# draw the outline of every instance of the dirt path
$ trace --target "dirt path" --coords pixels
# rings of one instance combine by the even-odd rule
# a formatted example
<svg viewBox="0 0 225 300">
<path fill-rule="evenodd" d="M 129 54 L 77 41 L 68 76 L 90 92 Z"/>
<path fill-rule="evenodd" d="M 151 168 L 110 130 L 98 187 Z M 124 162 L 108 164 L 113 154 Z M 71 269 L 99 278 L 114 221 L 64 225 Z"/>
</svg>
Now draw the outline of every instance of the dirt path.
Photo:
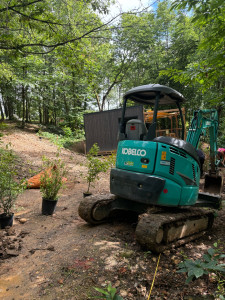
<svg viewBox="0 0 225 300">
<path fill-rule="evenodd" d="M 41 196 L 39 190 L 26 190 L 18 199 L 15 212 L 15 219 L 12 232 L 8 232 L 8 237 L 22 245 L 18 255 L 3 260 L 0 256 L 0 299 L 9 300 L 16 299 L 69 299 L 86 300 L 100 294 L 95 291 L 94 287 L 105 288 L 110 281 L 116 287 L 121 296 L 127 300 L 147 299 L 154 273 L 158 257 L 147 251 L 142 250 L 135 240 L 135 220 L 128 222 L 113 221 L 99 226 L 89 226 L 79 217 L 77 211 L 79 203 L 86 188 L 86 184 L 79 172 L 86 173 L 85 157 L 67 150 L 62 150 L 60 155 L 70 169 L 66 187 L 62 192 L 54 216 L 41 216 Z M 216 287 L 215 283 L 212 279 L 208 283 L 200 279 L 184 287 L 185 275 L 176 273 L 176 264 L 182 260 L 183 255 L 195 258 L 199 256 L 216 241 L 220 240 L 224 243 L 224 233 L 225 215 L 224 210 L 220 212 L 211 232 L 197 241 L 175 250 L 167 251 L 161 256 L 159 267 L 151 299 L 191 299 L 187 296 L 200 295 L 211 295 Z M 5 135 L 2 139 L 4 143 L 9 143 L 20 158 L 20 165 L 21 173 L 25 177 L 29 176 L 28 168 L 31 168 L 34 172 L 40 170 L 42 154 L 53 158 L 57 151 L 56 147 L 46 140 L 39 138 L 30 127 L 30 131 L 11 130 L 9 135 Z M 94 188 L 94 192 L 109 192 L 109 174 L 104 174 Z M 7 238 L 7 233 L 1 230 L 0 233 Z"/>
</svg>

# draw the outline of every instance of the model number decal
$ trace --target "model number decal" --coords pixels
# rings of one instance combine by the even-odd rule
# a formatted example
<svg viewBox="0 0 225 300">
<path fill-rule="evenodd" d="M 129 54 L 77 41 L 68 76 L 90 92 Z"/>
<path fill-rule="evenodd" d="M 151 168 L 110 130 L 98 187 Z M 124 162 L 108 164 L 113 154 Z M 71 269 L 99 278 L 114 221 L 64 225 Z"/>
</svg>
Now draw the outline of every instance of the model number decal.
<svg viewBox="0 0 225 300">
<path fill-rule="evenodd" d="M 134 162 L 128 161 L 124 163 L 124 165 L 131 166 L 135 165 L 134 164 Z"/>
<path fill-rule="evenodd" d="M 146 150 L 142 149 L 126 148 L 122 148 L 122 154 L 126 155 L 141 156 L 146 156 Z"/>
<path fill-rule="evenodd" d="M 160 161 L 160 165 L 170 166 L 170 161 Z"/>
</svg>

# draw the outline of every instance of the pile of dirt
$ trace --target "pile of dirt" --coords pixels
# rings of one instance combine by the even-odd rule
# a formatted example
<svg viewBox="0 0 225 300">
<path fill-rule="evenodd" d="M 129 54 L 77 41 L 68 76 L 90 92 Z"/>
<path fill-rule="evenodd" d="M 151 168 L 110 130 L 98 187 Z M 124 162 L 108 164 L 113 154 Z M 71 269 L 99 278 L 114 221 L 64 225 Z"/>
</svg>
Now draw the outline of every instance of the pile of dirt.
<svg viewBox="0 0 225 300">
<path fill-rule="evenodd" d="M 16 234 L 15 229 L 12 227 L 7 227 L 4 229 L 0 230 L 0 259 L 4 259 L 16 256 L 18 256 L 22 247 L 22 241 L 24 237 L 25 237 L 27 233 L 23 231 L 22 231 L 18 234 Z"/>
</svg>

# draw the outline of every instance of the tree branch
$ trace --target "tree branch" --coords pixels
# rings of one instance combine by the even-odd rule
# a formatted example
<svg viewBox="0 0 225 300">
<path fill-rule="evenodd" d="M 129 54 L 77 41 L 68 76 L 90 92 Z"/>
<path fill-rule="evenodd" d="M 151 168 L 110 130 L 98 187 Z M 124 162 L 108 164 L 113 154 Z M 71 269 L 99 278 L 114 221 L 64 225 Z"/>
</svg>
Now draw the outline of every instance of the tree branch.
<svg viewBox="0 0 225 300">
<path fill-rule="evenodd" d="M 43 23 L 45 23 L 53 25 L 59 25 L 63 26 L 63 25 L 65 26 L 66 24 L 59 23 L 55 22 L 52 22 L 48 20 L 43 20 L 32 17 L 20 12 L 21 11 L 18 11 L 13 8 L 9 9 L 13 11 L 14 11 L 14 12 L 27 18 L 31 20 L 37 21 Z"/>
<path fill-rule="evenodd" d="M 126 70 L 126 72 L 129 68 L 129 64 L 130 66 L 131 60 L 130 63 L 129 62 L 128 67 L 124 69 L 125 59 L 126 58 L 124 58 L 121 63 L 121 66 L 116 75 L 113 81 L 109 87 L 108 88 L 104 96 L 103 97 L 101 107 L 101 111 L 103 110 L 105 103 L 107 97 L 114 86 L 122 81 L 125 75 L 125 73 L 119 80 L 118 78 L 123 71 Z"/>
<path fill-rule="evenodd" d="M 92 33 L 98 32 L 99 31 L 104 27 L 111 23 L 112 22 L 122 14 L 120 14 L 110 20 L 106 23 L 102 24 L 101 25 L 94 28 L 93 28 L 82 35 L 78 37 L 64 41 L 56 43 L 57 44 L 34 43 L 25 44 L 13 46 L 6 46 L 0 45 L 0 49 L 3 50 L 19 50 L 25 52 L 23 53 L 36 54 L 46 54 L 54 50 L 56 47 L 63 46 L 69 43 L 72 43 L 86 37 Z M 29 51 L 30 52 L 24 51 L 22 49 L 28 47 L 37 47 L 52 48 L 48 51 L 43 51 L 39 52 L 33 51 L 35 52 Z"/>
<path fill-rule="evenodd" d="M 45 2 L 45 0 L 34 0 L 36 1 L 32 1 L 32 2 L 19 5 L 9 6 L 2 9 L 0 9 L 0 13 L 3 12 L 10 10 L 14 9 L 12 8 L 17 8 L 29 6 L 39 2 Z"/>
</svg>

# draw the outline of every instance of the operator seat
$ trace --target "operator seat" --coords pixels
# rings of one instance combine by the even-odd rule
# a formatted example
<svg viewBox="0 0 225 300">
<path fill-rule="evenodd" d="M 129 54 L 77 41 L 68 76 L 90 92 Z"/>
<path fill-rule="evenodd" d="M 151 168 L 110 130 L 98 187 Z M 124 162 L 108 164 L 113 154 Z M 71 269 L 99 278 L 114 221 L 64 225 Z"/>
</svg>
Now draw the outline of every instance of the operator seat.
<svg viewBox="0 0 225 300">
<path fill-rule="evenodd" d="M 126 124 L 126 139 L 129 140 L 143 140 L 145 137 L 147 133 L 147 129 L 145 125 L 141 120 L 137 119 L 130 119 Z"/>
<path fill-rule="evenodd" d="M 200 164 L 199 157 L 196 150 L 193 145 L 188 142 L 187 142 L 183 140 L 166 136 L 161 136 L 153 139 L 154 142 L 157 142 L 167 144 L 175 147 L 181 149 L 191 156 Z"/>
</svg>

